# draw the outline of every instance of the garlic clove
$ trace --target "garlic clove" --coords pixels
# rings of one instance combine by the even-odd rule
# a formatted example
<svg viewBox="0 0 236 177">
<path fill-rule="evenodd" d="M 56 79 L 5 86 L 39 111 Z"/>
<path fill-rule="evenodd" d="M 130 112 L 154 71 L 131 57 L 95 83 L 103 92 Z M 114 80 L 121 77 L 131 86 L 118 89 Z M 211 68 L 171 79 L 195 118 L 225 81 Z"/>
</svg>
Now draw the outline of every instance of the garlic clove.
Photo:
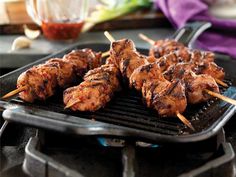
<svg viewBox="0 0 236 177">
<path fill-rule="evenodd" d="M 23 48 L 29 48 L 32 42 L 31 40 L 26 37 L 22 36 L 18 37 L 13 41 L 13 43 L 11 47 L 12 52 L 13 51 Z"/>
<path fill-rule="evenodd" d="M 30 29 L 25 25 L 23 26 L 25 35 L 30 39 L 35 39 L 39 37 L 41 33 L 40 30 L 34 30 Z"/>
</svg>

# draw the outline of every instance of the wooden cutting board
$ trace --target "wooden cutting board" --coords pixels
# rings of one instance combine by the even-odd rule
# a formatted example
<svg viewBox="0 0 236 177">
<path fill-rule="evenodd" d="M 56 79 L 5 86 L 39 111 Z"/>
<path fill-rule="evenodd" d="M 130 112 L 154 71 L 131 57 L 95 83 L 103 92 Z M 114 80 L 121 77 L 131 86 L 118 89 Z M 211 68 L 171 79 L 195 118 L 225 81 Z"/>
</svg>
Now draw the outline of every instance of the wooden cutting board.
<svg viewBox="0 0 236 177">
<path fill-rule="evenodd" d="M 122 29 L 143 28 L 149 28 L 161 26 L 170 26 L 169 22 L 167 20 L 161 12 L 153 9 L 145 9 L 116 19 L 108 22 L 101 23 L 96 25 L 92 30 L 105 30 Z M 28 15 L 26 11 L 26 9 L 24 1 L 19 1 L 21 2 L 9 2 L 4 4 L 0 2 L 0 14 L 1 18 L 0 19 L 0 34 L 19 34 L 23 33 L 23 25 L 25 24 L 34 29 L 39 28 L 31 19 Z"/>
</svg>

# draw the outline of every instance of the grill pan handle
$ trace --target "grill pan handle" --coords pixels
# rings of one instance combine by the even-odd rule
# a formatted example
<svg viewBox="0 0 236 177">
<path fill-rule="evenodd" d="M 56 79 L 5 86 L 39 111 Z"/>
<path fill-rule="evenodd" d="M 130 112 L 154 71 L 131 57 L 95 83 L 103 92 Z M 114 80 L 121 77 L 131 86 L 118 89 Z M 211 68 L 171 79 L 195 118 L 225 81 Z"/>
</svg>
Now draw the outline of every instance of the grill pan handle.
<svg viewBox="0 0 236 177">
<path fill-rule="evenodd" d="M 172 37 L 174 39 L 179 42 L 183 43 L 184 45 L 189 47 L 191 48 L 193 43 L 202 33 L 203 32 L 210 27 L 211 27 L 211 23 L 202 21 L 197 21 L 199 22 L 188 23 L 184 26 L 176 31 Z"/>
</svg>

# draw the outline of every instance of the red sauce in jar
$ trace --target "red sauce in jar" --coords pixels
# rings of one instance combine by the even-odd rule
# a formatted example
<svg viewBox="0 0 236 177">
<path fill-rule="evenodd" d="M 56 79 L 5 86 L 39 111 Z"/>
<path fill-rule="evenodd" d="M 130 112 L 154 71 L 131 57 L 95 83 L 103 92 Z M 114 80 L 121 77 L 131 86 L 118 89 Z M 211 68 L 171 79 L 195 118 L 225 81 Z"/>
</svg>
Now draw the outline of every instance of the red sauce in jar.
<svg viewBox="0 0 236 177">
<path fill-rule="evenodd" d="M 52 40 L 67 40 L 74 39 L 78 38 L 79 35 L 83 26 L 84 22 L 80 21 L 82 22 L 74 23 L 60 23 L 46 22 L 42 22 L 42 29 L 45 37 Z"/>
</svg>

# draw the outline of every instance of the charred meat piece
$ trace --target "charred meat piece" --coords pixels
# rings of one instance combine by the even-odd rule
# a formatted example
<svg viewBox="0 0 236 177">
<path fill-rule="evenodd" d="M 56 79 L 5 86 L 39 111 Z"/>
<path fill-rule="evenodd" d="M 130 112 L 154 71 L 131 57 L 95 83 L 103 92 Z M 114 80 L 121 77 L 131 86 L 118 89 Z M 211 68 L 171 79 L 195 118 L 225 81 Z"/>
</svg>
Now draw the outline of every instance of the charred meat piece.
<svg viewBox="0 0 236 177">
<path fill-rule="evenodd" d="M 39 65 L 31 68 L 23 73 L 18 77 L 17 85 L 18 89 L 20 87 L 26 86 L 25 90 L 19 93 L 20 98 L 28 102 L 33 102 L 35 99 L 40 100 L 44 100 L 49 97 L 52 96 L 55 91 L 57 84 L 57 78 L 58 68 L 49 64 L 42 64 L 44 65 Z"/>
<path fill-rule="evenodd" d="M 155 57 L 155 58 L 159 58 L 163 56 L 171 53 L 176 52 L 179 57 L 184 58 L 189 61 L 191 57 L 192 61 L 193 60 L 197 59 L 199 62 L 199 58 L 202 62 L 204 60 L 213 62 L 214 60 L 214 53 L 210 52 L 203 52 L 199 50 L 191 50 L 183 45 L 183 44 L 174 40 L 168 39 L 164 40 L 158 40 L 151 48 L 149 52 L 149 55 Z"/>
<path fill-rule="evenodd" d="M 206 74 L 212 76 L 214 78 L 221 80 L 223 80 L 225 76 L 225 73 L 223 68 L 218 66 L 216 63 L 212 62 L 202 62 L 198 64 L 193 67 L 191 68 L 194 68 L 193 71 L 197 74 Z M 192 66 L 194 66 L 194 65 L 193 63 Z"/>
<path fill-rule="evenodd" d="M 69 105 L 72 104 L 74 105 L 69 108 L 75 111 L 95 111 L 105 106 L 106 103 L 109 102 L 114 92 L 118 90 L 120 86 L 118 77 L 119 75 L 119 70 L 113 65 L 109 64 L 105 64 L 98 68 L 93 69 L 95 70 L 90 70 L 84 77 L 84 81 L 80 84 L 77 86 L 68 89 L 64 91 L 64 101 L 65 105 Z"/>
<path fill-rule="evenodd" d="M 131 87 L 133 86 L 136 90 L 140 91 L 142 88 L 144 83 L 152 81 L 153 79 L 157 79 L 162 81 L 163 80 L 163 76 L 159 66 L 157 62 L 153 63 L 151 63 L 149 64 L 143 65 L 134 70 L 134 71 L 131 75 L 129 80 L 130 86 Z"/>
<path fill-rule="evenodd" d="M 143 99 L 147 106 L 148 107 L 153 108 L 153 98 L 155 97 L 155 93 L 158 93 L 164 91 L 169 85 L 171 83 L 166 80 L 153 79 L 149 81 L 144 83 L 142 87 L 142 93 Z"/>
<path fill-rule="evenodd" d="M 219 88 L 213 77 L 209 76 L 211 75 L 204 74 L 196 75 L 192 70 L 192 66 L 187 63 L 180 63 L 170 67 L 164 74 L 165 78 L 169 80 L 170 81 L 174 79 L 180 79 L 184 81 L 186 88 L 187 97 L 188 101 L 190 104 L 194 104 L 206 101 L 212 97 L 210 96 L 203 91 L 206 89 L 219 93 Z"/>
<path fill-rule="evenodd" d="M 197 74 L 207 74 L 213 77 L 214 78 L 221 80 L 223 80 L 225 75 L 223 68 L 222 68 L 218 66 L 213 62 L 212 63 L 212 58 L 211 53 L 206 52 L 202 52 L 197 50 L 192 52 L 192 55 L 187 56 L 181 55 L 180 55 L 179 51 L 173 52 L 158 59 L 157 58 L 155 62 L 159 63 L 160 68 L 162 72 L 166 71 L 169 67 L 178 63 L 188 63 L 188 64 L 184 66 L 189 67 L 191 67 L 193 71 Z"/>
<path fill-rule="evenodd" d="M 80 84 L 79 85 L 65 90 L 64 93 L 64 101 L 65 105 L 69 105 L 73 103 L 74 105 L 69 108 L 73 110 L 74 111 L 95 111 L 102 107 L 106 102 L 110 101 L 112 90 L 112 88 L 106 81 L 102 80 L 104 81 L 98 80 L 100 81 L 85 81 Z"/>
<path fill-rule="evenodd" d="M 205 74 L 197 75 L 196 75 L 192 72 L 187 72 L 187 73 L 183 79 L 185 83 L 186 87 L 187 98 L 189 103 L 191 104 L 195 104 L 199 103 L 204 102 L 212 98 L 212 96 L 211 96 L 204 91 L 206 89 L 210 90 L 216 93 L 219 93 L 219 88 L 217 84 L 214 79 L 210 76 Z"/>
<path fill-rule="evenodd" d="M 187 106 L 187 101 L 185 93 L 185 89 L 184 85 L 181 80 L 176 80 L 168 84 L 169 85 L 166 84 L 166 87 L 159 90 L 158 85 L 157 86 L 154 90 L 153 93 L 154 97 L 153 98 L 152 104 L 154 108 L 158 113 L 160 115 L 164 117 L 169 116 L 175 117 L 177 112 L 181 112 L 180 113 L 184 112 Z M 166 83 L 167 83 L 167 81 L 165 81 Z"/>
<path fill-rule="evenodd" d="M 97 67 L 101 65 L 101 52 L 95 52 L 90 49 L 86 48 L 87 49 L 78 50 L 74 50 L 63 57 L 63 59 L 64 61 L 72 63 L 74 67 L 75 72 L 78 76 L 83 77 L 83 76 L 87 71 Z"/>
<path fill-rule="evenodd" d="M 142 65 L 146 64 L 147 62 L 146 57 L 142 55 L 139 54 L 136 50 L 134 45 L 132 41 L 127 39 L 122 39 L 124 40 L 119 40 L 112 43 L 111 47 L 110 56 L 115 61 L 115 65 L 119 68 L 122 75 L 124 77 L 128 79 L 135 69 Z"/>
<path fill-rule="evenodd" d="M 174 52 L 175 53 L 171 53 L 162 57 L 156 60 L 158 61 L 155 61 L 159 64 L 161 71 L 162 72 L 166 70 L 172 65 L 180 62 L 184 62 L 184 58 L 180 57 Z"/>
<path fill-rule="evenodd" d="M 158 58 L 170 53 L 174 51 L 179 50 L 183 48 L 185 48 L 185 46 L 181 43 L 178 42 L 174 40 L 168 39 L 164 39 L 166 40 L 159 40 L 155 42 L 155 43 L 150 50 L 149 55 L 154 56 L 156 58 Z"/>
<path fill-rule="evenodd" d="M 208 51 L 202 51 L 195 49 L 194 50 L 187 48 L 186 48 L 182 50 L 187 50 L 188 54 L 189 53 L 191 61 L 196 63 L 203 62 L 214 62 L 215 56 L 216 55 L 212 52 Z M 178 50 L 180 51 L 176 51 L 180 53 L 179 57 L 180 56 L 184 57 L 185 56 L 181 55 L 181 50 Z"/>
<path fill-rule="evenodd" d="M 149 82 L 144 83 L 143 87 L 142 88 L 142 93 L 145 103 L 146 101 L 147 107 L 150 107 L 154 109 L 158 112 L 158 114 L 164 117 L 169 116 L 176 116 L 177 111 L 181 113 L 185 111 L 187 105 L 187 101 L 185 93 L 185 88 L 183 83 L 179 80 L 173 81 L 172 83 L 166 80 L 160 80 L 156 79 L 158 80 L 153 80 Z"/>
<path fill-rule="evenodd" d="M 171 81 L 177 78 L 179 79 L 183 79 L 183 78 L 186 73 L 186 71 L 192 70 L 193 69 L 191 64 L 187 63 L 176 63 L 178 64 L 174 64 L 170 66 L 167 70 L 163 72 L 163 75 L 167 80 Z"/>
<path fill-rule="evenodd" d="M 45 62 L 50 65 L 58 68 L 57 77 L 57 82 L 60 87 L 65 88 L 72 84 L 73 83 L 75 83 L 76 79 L 76 75 L 73 68 L 74 66 L 69 62 L 67 62 L 59 58 L 55 58 L 53 59 L 48 60 L 50 61 Z"/>
<path fill-rule="evenodd" d="M 103 65 L 102 66 L 89 71 L 89 73 L 88 71 L 84 77 L 84 80 L 91 80 L 89 81 L 96 80 L 106 80 L 110 83 L 112 83 L 111 87 L 115 89 L 115 90 L 120 87 L 119 81 L 118 78 L 120 77 L 120 73 L 118 69 L 114 65 L 107 64 Z"/>
</svg>

